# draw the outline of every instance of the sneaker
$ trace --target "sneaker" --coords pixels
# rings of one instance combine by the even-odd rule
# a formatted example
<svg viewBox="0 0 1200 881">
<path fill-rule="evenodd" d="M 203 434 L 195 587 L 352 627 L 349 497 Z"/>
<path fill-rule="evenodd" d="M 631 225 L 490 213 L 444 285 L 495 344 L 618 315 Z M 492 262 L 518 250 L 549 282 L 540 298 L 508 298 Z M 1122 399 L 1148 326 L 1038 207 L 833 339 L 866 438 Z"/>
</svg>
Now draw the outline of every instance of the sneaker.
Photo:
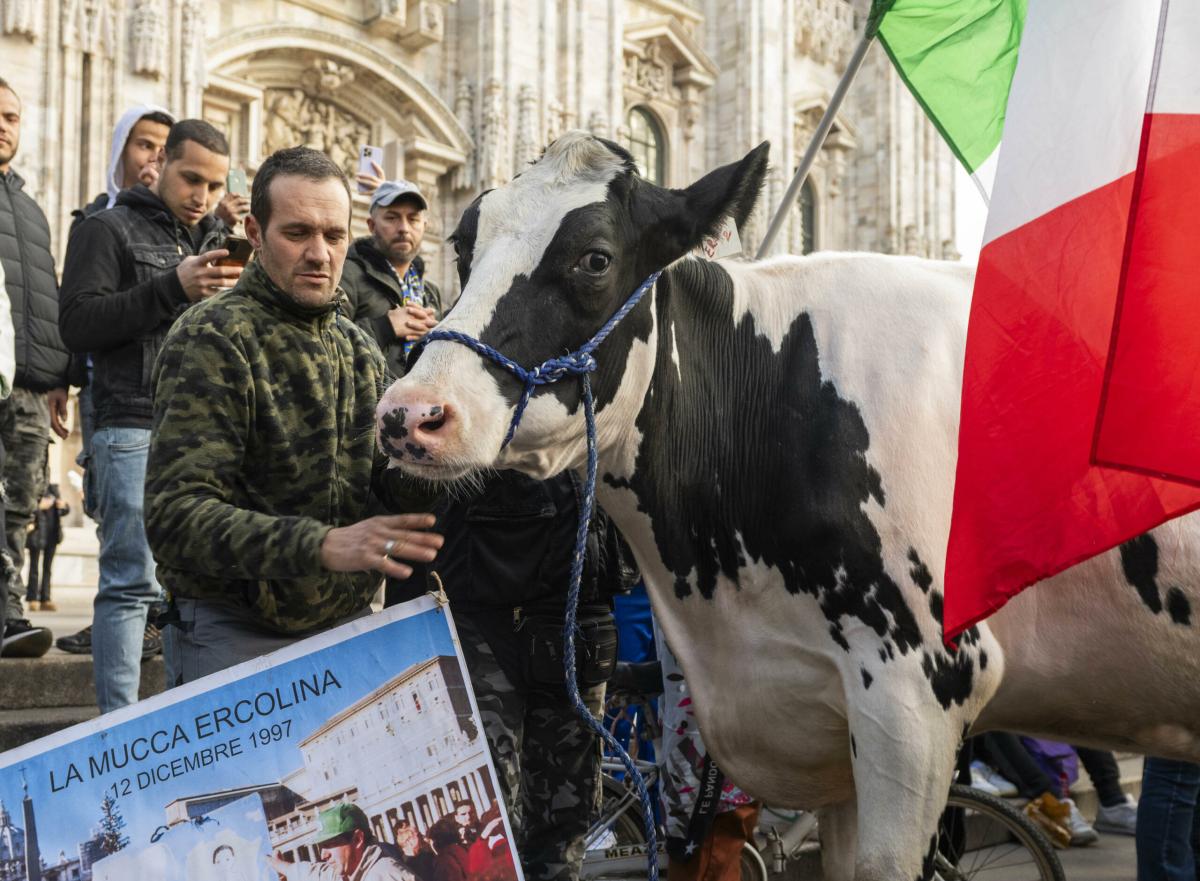
<svg viewBox="0 0 1200 881">
<path fill-rule="evenodd" d="M 1014 797 L 1018 795 L 1018 787 L 993 768 L 982 761 L 972 761 L 971 768 L 973 786 L 976 780 L 985 779 L 998 796 L 1005 797 Z"/>
<path fill-rule="evenodd" d="M 148 621 L 143 636 L 142 659 L 143 661 L 162 653 L 163 647 L 162 634 L 158 627 L 154 624 Z"/>
<path fill-rule="evenodd" d="M 45 612 L 57 612 L 57 606 L 52 600 L 40 601 L 40 611 Z"/>
<path fill-rule="evenodd" d="M 92 648 L 92 627 L 88 626 L 77 633 L 59 638 L 55 644 L 61 650 L 70 654 L 91 654 Z"/>
<path fill-rule="evenodd" d="M 1096 820 L 1093 826 L 1096 831 L 1115 834 L 1135 836 L 1137 817 L 1137 803 L 1127 794 L 1125 803 L 1109 807 L 1101 806 L 1098 811 Z"/>
<path fill-rule="evenodd" d="M 46 654 L 53 642 L 52 632 L 47 628 L 33 625 L 27 619 L 10 619 L 6 624 L 0 649 L 0 656 L 14 658 L 37 658 Z"/>
<path fill-rule="evenodd" d="M 1099 837 L 1092 825 L 1086 821 L 1071 798 L 1061 800 L 1069 809 L 1066 825 L 1070 834 L 1070 845 L 1076 847 L 1088 846 L 1098 841 Z"/>
<path fill-rule="evenodd" d="M 1055 847 L 1066 849 L 1071 843 L 1071 832 L 1068 826 L 1070 815 L 1070 808 L 1048 792 L 1027 803 L 1022 811 L 1042 829 Z"/>
<path fill-rule="evenodd" d="M 999 790 L 993 785 L 984 769 L 985 767 L 982 762 L 976 761 L 972 761 L 970 771 L 970 786 L 977 790 L 993 796 L 1000 796 Z"/>
<path fill-rule="evenodd" d="M 25 600 L 26 611 L 38 611 L 42 610 L 42 605 L 39 600 Z"/>
</svg>

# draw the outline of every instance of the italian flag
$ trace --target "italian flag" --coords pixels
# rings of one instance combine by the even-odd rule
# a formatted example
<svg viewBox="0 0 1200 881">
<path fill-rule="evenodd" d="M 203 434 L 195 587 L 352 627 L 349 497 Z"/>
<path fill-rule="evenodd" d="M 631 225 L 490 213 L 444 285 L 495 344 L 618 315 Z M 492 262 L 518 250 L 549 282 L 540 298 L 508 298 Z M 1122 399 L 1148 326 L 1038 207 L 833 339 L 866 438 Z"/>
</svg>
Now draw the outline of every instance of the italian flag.
<svg viewBox="0 0 1200 881">
<path fill-rule="evenodd" d="M 991 179 L 1005 122 L 1005 114 L 1027 10 L 1027 0 L 874 0 L 868 27 L 877 28 L 877 36 L 907 86 L 981 190 L 985 190 L 980 177 Z"/>
<path fill-rule="evenodd" d="M 945 629 L 948 640 L 992 612 L 1025 587 L 1200 506 L 1200 253 L 1200 231 L 1200 0 L 1027 0 L 930 0 L 895 0 L 877 8 L 880 37 L 911 88 L 969 169 L 976 170 L 994 152 L 998 121 L 1003 121 L 1003 139 L 975 283 L 966 348 L 954 505 L 945 572 Z"/>
</svg>

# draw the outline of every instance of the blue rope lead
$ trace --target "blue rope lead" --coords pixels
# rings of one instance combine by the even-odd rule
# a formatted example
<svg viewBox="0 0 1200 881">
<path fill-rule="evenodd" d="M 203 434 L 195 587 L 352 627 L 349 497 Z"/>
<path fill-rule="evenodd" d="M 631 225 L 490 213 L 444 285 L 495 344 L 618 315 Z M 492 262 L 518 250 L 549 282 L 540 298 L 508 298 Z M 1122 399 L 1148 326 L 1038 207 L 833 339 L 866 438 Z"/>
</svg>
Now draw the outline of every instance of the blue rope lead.
<svg viewBox="0 0 1200 881">
<path fill-rule="evenodd" d="M 633 293 L 624 304 L 593 337 L 575 352 L 548 360 L 528 371 L 490 346 L 466 334 L 448 330 L 433 330 L 417 346 L 440 340 L 460 343 L 501 366 L 522 381 L 523 389 L 501 449 L 509 445 L 536 387 L 550 384 L 570 375 L 578 376 L 581 383 L 587 438 L 587 468 L 585 489 L 580 507 L 568 592 L 564 633 L 564 663 L 568 696 L 577 713 L 620 759 L 634 784 L 642 806 L 647 844 L 648 881 L 658 881 L 657 838 L 653 810 L 648 788 L 635 762 L 617 740 L 590 711 L 582 700 L 576 677 L 575 635 L 587 536 L 594 507 L 598 454 L 594 402 L 589 374 L 597 369 L 597 363 L 592 353 L 653 286 L 661 273 L 655 271 Z"/>
</svg>

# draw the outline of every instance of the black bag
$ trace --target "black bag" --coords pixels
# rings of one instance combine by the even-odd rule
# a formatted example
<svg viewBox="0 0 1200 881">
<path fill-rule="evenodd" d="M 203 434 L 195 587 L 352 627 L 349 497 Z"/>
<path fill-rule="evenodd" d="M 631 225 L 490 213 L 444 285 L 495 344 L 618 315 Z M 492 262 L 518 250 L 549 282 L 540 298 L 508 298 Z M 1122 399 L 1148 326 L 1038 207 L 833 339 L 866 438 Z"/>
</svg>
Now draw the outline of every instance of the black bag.
<svg viewBox="0 0 1200 881">
<path fill-rule="evenodd" d="M 565 688 L 564 647 L 564 621 L 563 617 L 538 615 L 525 618 L 517 635 L 524 677 L 528 685 Z M 607 682 L 612 675 L 617 659 L 617 628 L 611 614 L 577 621 L 577 629 L 575 637 L 576 679 L 580 688 L 585 689 Z"/>
</svg>

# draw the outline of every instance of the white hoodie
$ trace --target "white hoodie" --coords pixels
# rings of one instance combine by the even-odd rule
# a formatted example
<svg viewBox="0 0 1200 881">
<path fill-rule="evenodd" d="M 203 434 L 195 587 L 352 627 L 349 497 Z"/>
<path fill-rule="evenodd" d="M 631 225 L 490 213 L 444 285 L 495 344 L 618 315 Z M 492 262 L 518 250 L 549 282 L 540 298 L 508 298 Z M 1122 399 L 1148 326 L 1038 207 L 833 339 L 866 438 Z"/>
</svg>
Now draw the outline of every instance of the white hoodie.
<svg viewBox="0 0 1200 881">
<path fill-rule="evenodd" d="M 117 123 L 112 137 L 107 179 L 108 208 L 112 208 L 115 203 L 116 197 L 122 188 L 123 180 L 122 155 L 131 131 L 141 118 L 151 113 L 157 112 L 165 114 L 174 120 L 174 115 L 162 107 L 155 105 L 134 105 L 125 111 Z"/>
</svg>

